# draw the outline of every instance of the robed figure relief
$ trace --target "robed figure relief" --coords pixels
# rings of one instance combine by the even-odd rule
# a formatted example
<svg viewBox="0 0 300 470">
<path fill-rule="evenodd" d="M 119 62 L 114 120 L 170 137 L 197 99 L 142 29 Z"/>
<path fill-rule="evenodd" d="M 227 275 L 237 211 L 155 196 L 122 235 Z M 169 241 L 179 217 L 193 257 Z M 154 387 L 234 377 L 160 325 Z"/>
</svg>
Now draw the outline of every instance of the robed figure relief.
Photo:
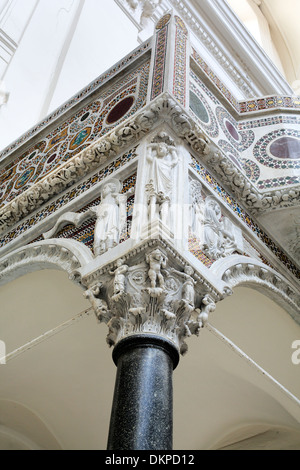
<svg viewBox="0 0 300 470">
<path fill-rule="evenodd" d="M 124 194 L 120 194 L 120 182 L 117 180 L 112 180 L 104 186 L 101 192 L 101 202 L 95 209 L 96 221 L 94 235 L 94 254 L 97 256 L 102 254 L 119 243 L 121 232 L 126 223 L 126 206 L 128 195 L 128 193 Z"/>
<path fill-rule="evenodd" d="M 211 259 L 218 259 L 231 254 L 238 248 L 235 233 L 234 224 L 226 217 L 222 217 L 221 208 L 215 198 L 208 196 L 205 201 L 204 224 L 204 231 L 203 250 Z"/>
<path fill-rule="evenodd" d="M 198 239 L 198 241 L 203 240 L 204 222 L 204 201 L 202 193 L 202 187 L 201 183 L 195 180 L 190 180 L 190 189 L 189 193 L 190 199 L 189 224 L 189 228 L 192 236 Z"/>
<path fill-rule="evenodd" d="M 147 190 L 148 194 L 149 216 L 150 221 L 158 217 L 167 226 L 170 206 L 174 189 L 174 185 L 175 177 L 174 170 L 177 166 L 179 161 L 174 142 L 165 134 L 161 133 L 147 146 L 147 160 L 149 165 Z"/>
<path fill-rule="evenodd" d="M 134 192 L 134 188 L 132 188 L 124 194 L 121 193 L 121 185 L 119 180 L 113 179 L 104 184 L 100 193 L 101 197 L 101 201 L 97 206 L 93 207 L 82 213 L 68 212 L 59 217 L 54 227 L 49 231 L 43 234 L 45 239 L 53 238 L 56 233 L 69 223 L 79 227 L 89 218 L 96 217 L 94 236 L 94 252 L 95 256 L 99 256 L 115 246 L 119 243 L 121 234 L 126 225 L 127 215 L 127 200 Z"/>
</svg>

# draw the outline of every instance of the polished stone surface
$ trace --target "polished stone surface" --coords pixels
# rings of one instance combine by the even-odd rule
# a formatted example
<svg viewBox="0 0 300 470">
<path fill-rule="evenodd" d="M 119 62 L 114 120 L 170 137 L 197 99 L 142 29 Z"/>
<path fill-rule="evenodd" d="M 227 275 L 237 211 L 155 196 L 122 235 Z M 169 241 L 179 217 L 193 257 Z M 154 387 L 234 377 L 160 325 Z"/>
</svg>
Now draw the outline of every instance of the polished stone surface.
<svg viewBox="0 0 300 470">
<path fill-rule="evenodd" d="M 168 340 L 150 335 L 136 335 L 123 340 L 115 347 L 113 358 L 117 366 L 117 373 L 108 442 L 108 450 L 172 450 L 173 421 L 173 396 L 172 375 L 173 369 L 178 365 L 179 355 L 176 349 Z"/>
</svg>

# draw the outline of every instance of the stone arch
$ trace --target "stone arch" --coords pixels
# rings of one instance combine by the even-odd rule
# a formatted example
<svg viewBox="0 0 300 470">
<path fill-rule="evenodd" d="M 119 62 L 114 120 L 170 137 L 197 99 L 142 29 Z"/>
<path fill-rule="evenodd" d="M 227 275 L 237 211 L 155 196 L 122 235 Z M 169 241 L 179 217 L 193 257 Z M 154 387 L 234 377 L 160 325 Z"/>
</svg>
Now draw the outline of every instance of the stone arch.
<svg viewBox="0 0 300 470">
<path fill-rule="evenodd" d="M 233 289 L 239 286 L 243 286 L 252 288 L 266 295 L 277 303 L 288 312 L 297 323 L 300 324 L 300 297 L 296 287 L 293 286 L 292 282 L 267 265 L 255 259 L 238 255 L 219 260 L 211 267 L 211 272 L 224 282 L 229 289 Z"/>
<path fill-rule="evenodd" d="M 0 450 L 8 449 L 13 450 L 61 450 L 61 446 L 57 438 L 49 428 L 44 420 L 33 410 L 24 404 L 14 401 L 0 399 L 0 417 L 1 421 L 0 430 Z"/>
<path fill-rule="evenodd" d="M 16 279 L 24 275 L 38 270 L 49 269 L 56 269 L 65 271 L 73 281 L 80 283 L 81 278 L 79 270 L 93 260 L 93 256 L 89 249 L 84 245 L 74 240 L 52 239 L 53 240 L 41 241 L 20 248 L 12 252 L 0 259 L 0 286 Z"/>
<path fill-rule="evenodd" d="M 295 450 L 299 449 L 300 432 L 296 428 L 280 425 L 276 425 L 265 422 L 256 422 L 237 426 L 230 429 L 209 449 L 212 450 L 265 450 L 278 450 L 284 448 L 290 450 Z"/>
</svg>

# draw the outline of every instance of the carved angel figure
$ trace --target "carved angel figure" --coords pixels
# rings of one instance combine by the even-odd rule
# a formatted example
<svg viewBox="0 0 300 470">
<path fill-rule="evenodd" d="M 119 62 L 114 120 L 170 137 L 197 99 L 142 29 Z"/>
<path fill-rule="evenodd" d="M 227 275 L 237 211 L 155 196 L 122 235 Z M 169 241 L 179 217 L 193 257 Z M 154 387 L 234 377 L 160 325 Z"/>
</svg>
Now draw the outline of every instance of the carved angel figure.
<svg viewBox="0 0 300 470">
<path fill-rule="evenodd" d="M 126 194 L 120 194 L 121 184 L 117 179 L 112 179 L 102 187 L 101 194 L 101 201 L 99 205 L 91 208 L 82 213 L 68 212 L 59 217 L 55 225 L 50 231 L 43 234 L 45 239 L 52 238 L 61 228 L 69 223 L 74 224 L 77 228 L 89 218 L 96 216 L 96 221 L 94 235 L 94 254 L 97 256 L 102 254 L 119 243 L 120 235 L 126 223 L 126 205 L 128 197 L 133 194 L 135 188 L 131 188 Z"/>
</svg>

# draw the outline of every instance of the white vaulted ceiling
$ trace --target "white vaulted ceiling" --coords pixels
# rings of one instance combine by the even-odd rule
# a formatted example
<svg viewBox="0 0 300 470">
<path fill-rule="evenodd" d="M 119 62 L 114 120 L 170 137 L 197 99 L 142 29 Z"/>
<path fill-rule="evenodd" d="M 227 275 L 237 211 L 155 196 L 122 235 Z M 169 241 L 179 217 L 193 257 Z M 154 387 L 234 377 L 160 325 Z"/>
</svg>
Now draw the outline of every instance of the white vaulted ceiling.
<svg viewBox="0 0 300 470">
<path fill-rule="evenodd" d="M 300 80 L 300 39 L 299 28 L 300 6 L 299 0 L 226 0 L 233 9 L 239 18 L 254 36 L 257 41 L 268 54 L 278 67 L 283 72 L 291 86 L 299 93 L 300 83 L 296 83 Z M 274 49 L 272 50 L 265 35 L 258 31 L 258 27 L 255 24 L 253 13 L 256 12 L 259 18 L 260 11 L 265 18 L 268 24 Z"/>
</svg>

